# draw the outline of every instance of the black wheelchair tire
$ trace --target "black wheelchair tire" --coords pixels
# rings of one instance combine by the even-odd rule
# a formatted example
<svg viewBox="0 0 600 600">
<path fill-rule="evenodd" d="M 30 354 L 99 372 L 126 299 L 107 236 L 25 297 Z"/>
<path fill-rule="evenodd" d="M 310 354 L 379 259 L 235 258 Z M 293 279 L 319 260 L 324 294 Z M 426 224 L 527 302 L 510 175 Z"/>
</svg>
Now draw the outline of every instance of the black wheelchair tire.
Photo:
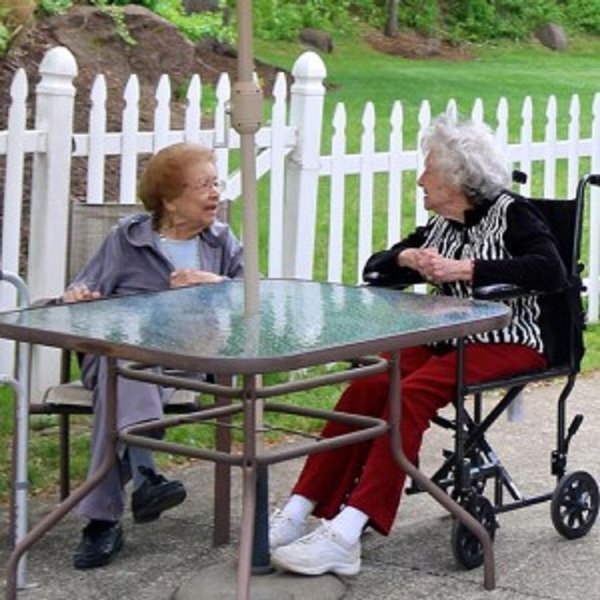
<svg viewBox="0 0 600 600">
<path fill-rule="evenodd" d="M 551 516 L 553 525 L 558 532 L 567 539 L 576 539 L 584 536 L 590 531 L 596 520 L 599 508 L 599 496 L 598 485 L 595 479 L 586 471 L 575 471 L 564 476 L 558 484 L 553 494 L 551 502 Z"/>
<path fill-rule="evenodd" d="M 484 561 L 484 555 L 483 548 L 477 537 L 463 524 L 459 520 L 454 519 L 452 527 L 452 536 L 451 541 L 453 554 L 457 563 L 468 570 L 476 568 L 482 565 Z M 489 534 L 492 541 L 494 541 L 497 524 L 493 507 L 490 501 L 484 496 L 476 495 L 463 507 L 481 523 Z"/>
</svg>

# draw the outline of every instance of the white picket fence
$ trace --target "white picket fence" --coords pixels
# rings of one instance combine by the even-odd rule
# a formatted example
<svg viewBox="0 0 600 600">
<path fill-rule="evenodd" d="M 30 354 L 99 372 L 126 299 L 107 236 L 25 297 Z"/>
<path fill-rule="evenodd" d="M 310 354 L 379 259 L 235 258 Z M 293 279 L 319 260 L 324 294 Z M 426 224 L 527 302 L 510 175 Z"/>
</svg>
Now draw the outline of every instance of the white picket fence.
<svg viewBox="0 0 600 600">
<path fill-rule="evenodd" d="M 358 152 L 348 150 L 346 107 L 342 102 L 334 108 L 331 140 L 323 141 L 326 66 L 318 55 L 308 51 L 299 57 L 292 70 L 294 81 L 289 91 L 283 74 L 278 75 L 274 88 L 270 115 L 256 136 L 257 176 L 266 180 L 259 204 L 267 214 L 267 259 L 261 270 L 270 277 L 322 278 L 327 280 L 357 282 L 365 259 L 373 252 L 374 224 L 385 222 L 386 240 L 377 229 L 376 248 L 382 248 L 397 241 L 401 236 L 403 199 L 414 204 L 414 222 L 422 223 L 426 217 L 415 175 L 424 163 L 418 142 L 432 117 L 429 101 L 423 101 L 419 109 L 416 139 L 405 140 L 402 102 L 395 102 L 388 118 L 389 132 L 387 148 L 376 148 L 375 135 L 377 120 L 373 103 L 366 103 L 362 116 L 362 133 Z M 226 196 L 235 201 L 240 195 L 240 171 L 230 168 L 239 147 L 239 136 L 229 125 L 228 108 L 232 86 L 226 73 L 218 80 L 213 127 L 202 126 L 202 87 L 200 75 L 193 76 L 188 89 L 183 129 L 171 127 L 171 89 L 168 75 L 161 76 L 155 94 L 156 106 L 152 131 L 139 131 L 140 88 L 136 75 L 131 76 L 123 92 L 124 106 L 121 131 L 107 131 L 105 78 L 99 74 L 91 91 L 88 132 L 73 132 L 75 59 L 65 47 L 50 49 L 40 65 L 40 81 L 36 88 L 35 122 L 32 130 L 26 126 L 28 84 L 24 71 L 17 71 L 12 84 L 8 129 L 0 132 L 0 155 L 6 159 L 1 250 L 2 268 L 16 272 L 18 267 L 26 156 L 33 156 L 29 258 L 25 275 L 34 298 L 61 294 L 65 283 L 68 209 L 72 158 L 84 158 L 87 162 L 87 203 L 105 202 L 104 182 L 107 158 L 116 156 L 120 162 L 118 202 L 134 203 L 139 158 L 172 143 L 184 140 L 198 141 L 215 149 L 220 176 L 228 182 Z M 547 98 L 544 140 L 533 139 L 534 110 L 531 99 L 526 97 L 520 110 L 522 124 L 518 142 L 509 141 L 509 107 L 506 99 L 499 100 L 493 120 L 488 107 L 485 120 L 492 125 L 516 167 L 532 175 L 535 163 L 543 164 L 543 186 L 532 177 L 519 190 L 529 196 L 533 185 L 547 197 L 556 196 L 558 164 L 566 162 L 567 194 L 572 197 L 584 163 L 586 171 L 600 172 L 600 94 L 596 94 L 591 107 L 591 132 L 581 132 L 579 96 L 573 94 L 569 109 L 569 123 L 567 139 L 558 139 L 557 124 L 559 117 L 555 97 Z M 588 266 L 589 320 L 598 321 L 600 250 L 600 207 L 595 190 L 590 213 L 589 245 L 583 257 Z M 0 283 L 0 311 L 14 307 L 13 289 Z M 470 110 L 473 120 L 484 120 L 484 104 L 478 99 Z M 0 372 L 7 372 L 8 357 L 7 346 L 0 346 Z M 447 110 L 457 112 L 455 101 L 448 100 Z M 356 229 L 355 237 L 344 236 L 344 232 Z M 328 182 L 328 195 L 322 188 Z"/>
</svg>

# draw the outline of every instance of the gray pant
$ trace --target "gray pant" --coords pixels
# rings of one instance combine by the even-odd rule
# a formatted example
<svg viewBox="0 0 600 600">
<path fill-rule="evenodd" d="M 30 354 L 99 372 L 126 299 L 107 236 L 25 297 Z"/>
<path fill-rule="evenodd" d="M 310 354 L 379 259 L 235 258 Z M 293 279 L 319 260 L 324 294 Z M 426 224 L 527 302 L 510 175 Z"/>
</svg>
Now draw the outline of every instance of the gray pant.
<svg viewBox="0 0 600 600">
<path fill-rule="evenodd" d="M 126 452 L 126 446 L 122 444 L 118 449 L 118 458 L 117 463 L 104 479 L 78 504 L 77 513 L 90 519 L 115 521 L 120 519 L 124 511 L 125 501 L 124 487 L 131 477 L 131 472 Z M 137 423 L 160 418 L 163 413 L 162 409 L 174 390 L 147 383 L 125 379 L 119 377 L 117 381 L 117 428 L 121 430 L 126 427 Z M 99 466 L 104 455 L 108 450 L 106 437 L 107 433 L 105 424 L 106 412 L 106 396 L 107 362 L 106 358 L 86 355 L 82 367 L 82 381 L 87 388 L 93 390 L 94 412 L 91 445 L 91 457 L 88 475 L 92 474 Z"/>
</svg>

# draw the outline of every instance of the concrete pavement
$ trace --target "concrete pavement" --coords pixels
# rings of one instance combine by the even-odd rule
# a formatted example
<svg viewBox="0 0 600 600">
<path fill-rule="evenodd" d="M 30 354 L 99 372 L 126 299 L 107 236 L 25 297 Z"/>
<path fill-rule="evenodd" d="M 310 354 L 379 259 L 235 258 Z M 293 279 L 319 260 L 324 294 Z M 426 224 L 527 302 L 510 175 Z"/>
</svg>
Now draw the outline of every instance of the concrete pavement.
<svg viewBox="0 0 600 600">
<path fill-rule="evenodd" d="M 484 591 L 482 568 L 467 572 L 455 564 L 450 544 L 451 520 L 440 506 L 424 494 L 404 497 L 392 534 L 387 538 L 368 532 L 363 541 L 363 565 L 359 576 L 343 579 L 272 575 L 253 578 L 252 597 L 258 600 L 296 598 L 321 600 L 325 598 L 370 599 L 523 600 L 600 598 L 600 524 L 596 525 L 587 537 L 569 542 L 554 531 L 547 503 L 500 515 L 495 547 L 497 588 L 491 592 Z M 21 600 L 107 599 L 176 600 L 227 599 L 235 597 L 235 574 L 240 506 L 240 474 L 234 470 L 232 544 L 216 549 L 211 547 L 212 466 L 199 462 L 170 475 L 183 479 L 188 489 L 188 500 L 153 523 L 135 526 L 128 512 L 124 521 L 126 546 L 110 566 L 89 571 L 75 571 L 71 565 L 71 553 L 79 538 L 80 520 L 70 515 L 31 550 L 28 556 L 28 580 L 33 587 L 18 594 Z M 549 474 L 550 452 L 555 447 L 556 403 L 559 385 L 546 383 L 526 390 L 524 422 L 510 424 L 503 415 L 489 439 L 525 495 L 552 491 L 555 484 Z M 570 398 L 568 414 L 583 413 L 586 419 L 571 446 L 568 470 L 585 469 L 597 478 L 600 472 L 600 373 L 580 377 Z M 303 463 L 299 460 L 271 467 L 270 498 L 274 505 L 282 504 Z M 427 432 L 420 464 L 428 474 L 440 463 L 440 450 L 450 444 L 448 433 L 435 428 Z M 0 565 L 6 563 L 6 514 L 0 524 Z M 32 524 L 49 508 L 49 503 L 32 501 Z"/>
</svg>

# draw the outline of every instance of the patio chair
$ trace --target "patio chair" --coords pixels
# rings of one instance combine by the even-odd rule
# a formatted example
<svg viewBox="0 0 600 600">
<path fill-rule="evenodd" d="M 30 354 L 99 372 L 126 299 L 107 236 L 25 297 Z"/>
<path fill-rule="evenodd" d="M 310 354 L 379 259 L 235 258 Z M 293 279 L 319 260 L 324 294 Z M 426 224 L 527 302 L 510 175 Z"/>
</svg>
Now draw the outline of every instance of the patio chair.
<svg viewBox="0 0 600 600">
<path fill-rule="evenodd" d="M 30 414 L 43 415 L 57 415 L 59 426 L 59 498 L 64 499 L 70 493 L 70 437 L 71 415 L 92 415 L 92 393 L 77 380 L 73 380 L 71 373 L 73 361 L 72 354 L 65 350 L 62 359 L 61 383 L 46 390 L 39 402 L 30 402 L 29 407 Z M 98 248 L 109 231 L 121 218 L 144 210 L 139 204 L 126 205 L 113 203 L 95 204 L 73 202 L 70 208 L 70 217 L 67 267 L 68 279 L 72 280 Z M 230 534 L 230 465 L 215 464 L 214 509 L 214 520 L 213 543 L 217 545 L 228 543 Z M 197 394 L 188 390 L 177 390 L 165 407 L 165 412 L 178 414 L 193 412 L 207 406 L 228 404 L 230 400 L 226 398 L 216 398 L 208 403 L 199 403 Z M 215 445 L 218 450 L 229 451 L 231 443 L 229 424 L 226 419 L 221 419 L 215 429 Z M 229 201 L 223 201 L 220 208 L 219 219 L 229 220 Z"/>
</svg>

